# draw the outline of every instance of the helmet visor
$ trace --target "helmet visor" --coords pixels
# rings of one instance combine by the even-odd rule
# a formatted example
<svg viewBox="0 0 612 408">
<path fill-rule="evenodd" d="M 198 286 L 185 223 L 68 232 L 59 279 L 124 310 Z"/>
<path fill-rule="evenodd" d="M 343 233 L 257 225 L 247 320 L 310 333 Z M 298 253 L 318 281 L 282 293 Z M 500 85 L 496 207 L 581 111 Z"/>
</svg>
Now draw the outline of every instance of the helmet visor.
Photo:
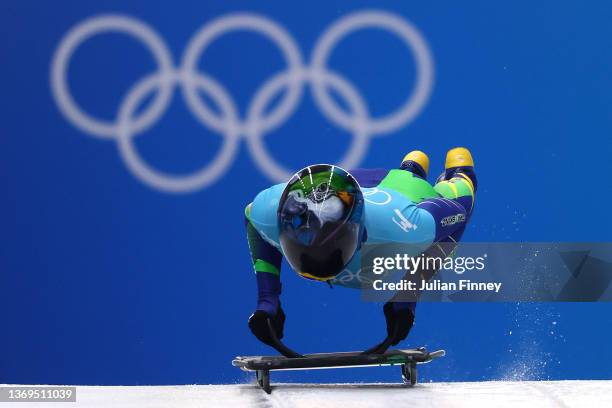
<svg viewBox="0 0 612 408">
<path fill-rule="evenodd" d="M 313 279 L 326 280 L 335 277 L 352 258 L 359 244 L 363 209 L 363 198 L 358 184 L 350 174 L 337 166 L 325 165 L 316 165 L 307 167 L 294 175 L 288 184 L 280 200 L 278 214 L 280 243 L 288 262 L 300 275 Z"/>
</svg>

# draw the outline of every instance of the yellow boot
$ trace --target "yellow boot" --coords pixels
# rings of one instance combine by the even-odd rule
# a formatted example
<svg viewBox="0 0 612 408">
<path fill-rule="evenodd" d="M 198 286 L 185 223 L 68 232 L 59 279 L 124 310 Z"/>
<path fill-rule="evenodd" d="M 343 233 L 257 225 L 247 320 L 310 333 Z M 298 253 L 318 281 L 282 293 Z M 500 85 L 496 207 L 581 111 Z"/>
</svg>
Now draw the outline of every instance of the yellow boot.
<svg viewBox="0 0 612 408">
<path fill-rule="evenodd" d="M 470 152 L 467 148 L 463 147 L 457 147 L 448 151 L 446 157 L 445 165 L 445 169 L 453 168 L 458 167 L 474 167 L 474 162 L 472 156 Z"/>
<path fill-rule="evenodd" d="M 429 159 L 427 155 L 421 151 L 415 150 L 405 155 L 402 161 L 400 168 L 405 170 L 409 170 L 416 173 L 426 179 L 429 169 Z M 418 167 L 413 165 L 417 163 Z"/>
<path fill-rule="evenodd" d="M 438 178 L 434 187 L 439 193 L 448 198 L 450 194 L 463 194 L 467 194 L 468 190 L 473 197 L 477 187 L 477 181 L 474 169 L 474 161 L 470 152 L 466 147 L 456 147 L 447 152 L 445 164 L 445 170 Z M 452 193 L 441 193 L 445 186 L 449 186 Z"/>
</svg>

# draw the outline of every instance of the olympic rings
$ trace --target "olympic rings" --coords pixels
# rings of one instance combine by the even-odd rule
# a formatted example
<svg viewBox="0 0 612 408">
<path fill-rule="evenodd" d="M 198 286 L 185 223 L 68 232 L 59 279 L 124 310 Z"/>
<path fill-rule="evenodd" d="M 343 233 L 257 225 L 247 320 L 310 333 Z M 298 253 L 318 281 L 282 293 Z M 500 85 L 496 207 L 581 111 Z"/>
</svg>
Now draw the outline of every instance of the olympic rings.
<svg viewBox="0 0 612 408">
<path fill-rule="evenodd" d="M 90 37 L 103 32 L 112 31 L 129 34 L 142 41 L 150 50 L 159 66 L 159 74 L 167 76 L 172 75 L 173 67 L 170 51 L 155 31 L 146 25 L 134 19 L 128 17 L 111 15 L 104 15 L 86 20 L 75 27 L 64 37 L 54 55 L 52 63 L 51 78 L 52 91 L 58 106 L 62 112 L 72 124 L 91 135 L 104 138 L 113 138 L 117 136 L 117 125 L 90 116 L 78 107 L 71 94 L 67 84 L 67 72 L 70 59 L 78 46 Z M 172 89 L 169 85 L 161 86 L 160 91 L 148 110 L 135 120 L 134 131 L 140 132 L 157 120 L 169 103 Z"/>
<path fill-rule="evenodd" d="M 320 37 L 314 47 L 310 64 L 305 66 L 298 46 L 287 30 L 267 17 L 251 13 L 233 13 L 218 18 L 201 27 L 186 46 L 180 66 L 175 66 L 169 49 L 154 29 L 134 18 L 120 15 L 101 15 L 87 19 L 73 27 L 62 39 L 53 56 L 50 73 L 51 90 L 60 111 L 70 123 L 82 131 L 95 137 L 116 140 L 121 157 L 130 171 L 145 184 L 162 192 L 181 193 L 197 191 L 217 181 L 230 166 L 238 150 L 240 139 L 244 138 L 256 164 L 262 172 L 274 181 L 285 181 L 294 173 L 277 162 L 265 148 L 263 137 L 286 122 L 298 106 L 305 86 L 309 86 L 319 110 L 330 122 L 353 134 L 353 143 L 338 164 L 345 168 L 357 167 L 366 154 L 370 138 L 388 134 L 408 124 L 420 113 L 430 96 L 434 79 L 434 64 L 427 42 L 410 22 L 390 12 L 366 10 L 350 14 L 333 23 Z M 413 91 L 396 111 L 379 118 L 371 118 L 366 102 L 352 83 L 327 67 L 327 61 L 334 47 L 350 33 L 368 27 L 384 29 L 399 37 L 415 57 L 416 79 Z M 91 37 L 104 32 L 117 32 L 129 35 L 143 43 L 152 54 L 158 67 L 130 88 L 121 102 L 115 121 L 101 120 L 87 113 L 75 102 L 68 85 L 67 74 L 72 55 L 81 44 Z M 154 169 L 139 156 L 132 142 L 133 138 L 153 126 L 166 111 L 177 86 L 180 90 L 189 110 L 202 125 L 223 136 L 224 143 L 212 162 L 191 174 L 185 175 L 168 174 Z M 279 48 L 287 65 L 285 70 L 275 74 L 256 91 L 243 119 L 239 114 L 239 110 L 227 91 L 217 80 L 198 70 L 197 65 L 211 43 L 221 36 L 239 30 L 253 32 L 262 36 Z M 349 112 L 340 109 L 330 94 L 330 88 L 346 101 Z M 138 105 L 151 93 L 157 93 L 144 112 L 136 114 Z M 199 95 L 203 90 L 219 108 L 219 112 L 211 110 Z M 285 94 L 270 112 L 265 109 L 283 89 Z"/>
</svg>

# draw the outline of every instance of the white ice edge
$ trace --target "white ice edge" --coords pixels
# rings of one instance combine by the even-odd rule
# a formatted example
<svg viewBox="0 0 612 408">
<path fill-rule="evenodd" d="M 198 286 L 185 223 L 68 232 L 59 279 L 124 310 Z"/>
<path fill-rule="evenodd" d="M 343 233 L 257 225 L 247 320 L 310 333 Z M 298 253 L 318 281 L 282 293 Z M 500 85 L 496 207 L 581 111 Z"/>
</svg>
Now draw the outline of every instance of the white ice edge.
<svg viewBox="0 0 612 408">
<path fill-rule="evenodd" d="M 533 407 L 544 408 L 551 407 L 560 408 L 577 407 L 612 407 L 612 381 L 593 380 L 589 381 L 508 381 L 437 383 L 421 383 L 410 389 L 399 384 L 365 383 L 337 384 L 274 384 L 272 395 L 267 395 L 254 384 L 155 386 L 77 386 L 77 403 L 28 403 L 10 404 L 0 403 L 0 408 L 4 405 L 20 407 L 93 407 L 135 408 L 140 407 L 204 407 L 208 408 L 223 407 L 258 407 L 262 408 L 301 407 L 314 407 L 321 408 L 347 406 L 353 408 L 402 406 L 411 408 L 428 407 L 510 407 L 514 408 Z"/>
</svg>

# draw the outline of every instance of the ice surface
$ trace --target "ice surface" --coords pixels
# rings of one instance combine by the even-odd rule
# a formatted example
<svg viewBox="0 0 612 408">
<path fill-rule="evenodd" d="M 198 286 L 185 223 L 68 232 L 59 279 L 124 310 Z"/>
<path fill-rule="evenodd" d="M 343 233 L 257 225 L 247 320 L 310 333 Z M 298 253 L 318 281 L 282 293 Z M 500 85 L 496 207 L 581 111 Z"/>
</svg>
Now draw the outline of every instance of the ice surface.
<svg viewBox="0 0 612 408">
<path fill-rule="evenodd" d="M 539 408 L 556 407 L 566 408 L 573 407 L 612 407 L 612 381 L 541 381 L 507 382 L 494 381 L 490 382 L 450 383 L 423 383 L 410 388 L 397 384 L 275 384 L 270 396 L 253 384 L 173 386 L 140 386 L 116 387 L 78 386 L 77 391 L 77 403 L 53 403 L 53 408 L 68 407 L 91 407 L 136 408 L 149 407 L 180 408 L 201 407 L 207 408 L 230 407 L 286 408 L 291 407 L 319 408 L 336 407 L 364 408 L 381 407 L 389 408 L 396 407 L 464 407 L 477 408 L 510 407 L 514 408 L 535 407 Z M 19 403 L 14 405 L 19 408 L 36 407 L 49 408 L 49 403 Z"/>
</svg>

